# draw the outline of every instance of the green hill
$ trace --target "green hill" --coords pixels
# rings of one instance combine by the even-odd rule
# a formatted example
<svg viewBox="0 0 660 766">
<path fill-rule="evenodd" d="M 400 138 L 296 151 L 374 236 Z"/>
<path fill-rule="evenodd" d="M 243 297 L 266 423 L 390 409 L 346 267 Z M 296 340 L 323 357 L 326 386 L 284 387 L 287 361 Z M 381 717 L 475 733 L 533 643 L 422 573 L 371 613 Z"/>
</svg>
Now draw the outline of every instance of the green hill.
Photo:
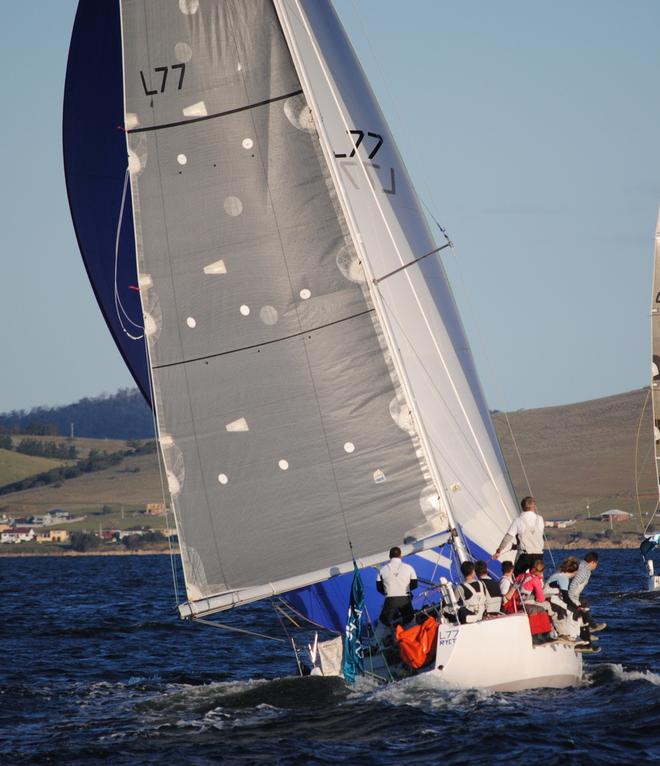
<svg viewBox="0 0 660 766">
<path fill-rule="evenodd" d="M 32 476 L 66 464 L 66 461 L 34 456 L 26 455 L 5 449 L 0 449 L 0 486 L 25 479 Z"/>
</svg>

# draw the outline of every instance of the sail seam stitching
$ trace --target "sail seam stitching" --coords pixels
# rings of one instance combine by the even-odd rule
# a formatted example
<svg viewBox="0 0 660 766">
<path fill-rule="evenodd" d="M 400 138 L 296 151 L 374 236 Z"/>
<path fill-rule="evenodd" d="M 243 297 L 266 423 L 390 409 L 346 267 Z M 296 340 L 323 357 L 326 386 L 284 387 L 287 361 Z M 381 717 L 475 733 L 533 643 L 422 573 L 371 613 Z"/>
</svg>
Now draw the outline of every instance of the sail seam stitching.
<svg viewBox="0 0 660 766">
<path fill-rule="evenodd" d="M 263 342 L 216 353 L 175 362 L 158 365 L 153 365 L 153 369 L 163 369 L 195 362 L 203 361 L 247 350 L 258 348 L 305 335 L 305 334 L 318 331 L 341 323 L 356 318 L 372 313 L 375 309 L 371 308 L 363 311 L 325 324 L 299 331 L 290 335 Z"/>
<path fill-rule="evenodd" d="M 135 128 L 125 131 L 128 134 L 151 132 L 163 129 L 182 126 L 190 124 L 213 119 L 249 110 L 266 105 L 302 94 L 302 89 L 251 104 L 225 111 L 174 122 L 151 126 Z"/>
</svg>

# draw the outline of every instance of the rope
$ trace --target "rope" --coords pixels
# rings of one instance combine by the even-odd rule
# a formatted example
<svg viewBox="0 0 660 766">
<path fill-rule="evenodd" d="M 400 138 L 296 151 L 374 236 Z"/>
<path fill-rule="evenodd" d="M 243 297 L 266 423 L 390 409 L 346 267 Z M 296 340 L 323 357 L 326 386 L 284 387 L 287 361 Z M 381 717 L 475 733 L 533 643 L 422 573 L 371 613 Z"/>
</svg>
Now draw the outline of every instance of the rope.
<svg viewBox="0 0 660 766">
<path fill-rule="evenodd" d="M 244 629 L 233 626 L 204 619 L 205 618 L 193 617 L 194 622 L 200 623 L 225 630 L 267 639 L 275 642 L 288 643 L 287 639 L 278 638 L 257 632 Z"/>
<path fill-rule="evenodd" d="M 279 598 L 280 602 L 286 605 L 287 608 L 294 614 L 315 628 L 322 630 L 324 630 L 337 635 L 341 635 L 341 632 L 328 628 L 320 624 L 315 622 L 297 610 L 288 602 L 284 599 Z"/>
<path fill-rule="evenodd" d="M 660 496 L 656 501 L 656 505 L 652 515 L 648 523 L 644 526 L 639 490 L 639 476 L 645 465 L 650 453 L 649 449 L 640 469 L 638 464 L 639 452 L 639 443 L 642 425 L 651 393 L 650 386 L 647 390 L 637 427 L 635 446 L 635 463 L 634 467 L 635 475 L 635 493 L 636 505 L 642 534 L 646 535 L 650 526 L 653 522 L 660 503 Z M 656 465 L 655 469 L 657 478 L 657 454 L 656 457 Z"/>
<path fill-rule="evenodd" d="M 133 340 L 141 340 L 144 336 L 143 326 L 138 324 L 131 319 L 122 303 L 118 288 L 118 267 L 120 239 L 129 175 L 129 170 L 127 166 L 125 174 L 118 222 L 116 231 L 114 261 L 114 298 L 116 314 L 120 324 L 121 328 L 126 335 Z M 142 331 L 142 335 L 136 335 L 129 331 L 124 323 L 124 319 L 131 325 L 138 330 Z"/>
<path fill-rule="evenodd" d="M 511 425 L 509 420 L 508 413 L 504 411 L 504 414 L 507 424 L 512 440 L 515 451 L 519 461 L 520 465 L 526 484 L 530 497 L 534 494 L 531 487 L 521 454 L 519 450 L 517 442 Z"/>
</svg>

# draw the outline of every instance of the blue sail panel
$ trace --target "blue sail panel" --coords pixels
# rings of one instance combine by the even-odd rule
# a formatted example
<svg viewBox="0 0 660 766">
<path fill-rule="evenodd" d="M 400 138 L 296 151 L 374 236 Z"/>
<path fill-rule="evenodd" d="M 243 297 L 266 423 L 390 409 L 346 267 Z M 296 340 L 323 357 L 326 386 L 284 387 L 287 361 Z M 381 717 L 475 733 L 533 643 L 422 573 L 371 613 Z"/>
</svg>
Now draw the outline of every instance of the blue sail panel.
<svg viewBox="0 0 660 766">
<path fill-rule="evenodd" d="M 312 622 L 324 628 L 340 633 L 344 632 L 354 573 L 350 572 L 319 583 L 287 593 L 283 597 L 293 608 Z M 425 553 L 412 554 L 403 560 L 412 566 L 420 579 L 436 583 L 443 576 L 458 583 L 461 578 L 457 562 L 453 557 L 449 566 L 438 564 L 437 553 L 450 558 L 450 546 L 446 545 L 441 549 L 434 549 Z M 365 620 L 375 626 L 383 604 L 383 596 L 376 590 L 376 580 L 379 567 L 368 567 L 360 570 L 365 593 Z M 413 605 L 416 609 L 427 603 L 434 603 L 440 600 L 440 593 L 421 581 L 413 596 Z M 499 574 L 502 566 L 496 561 L 490 561 L 490 554 L 469 540 L 465 541 L 474 558 L 487 561 L 493 573 Z"/>
<path fill-rule="evenodd" d="M 117 345 L 141 392 L 149 402 L 149 380 L 145 345 L 142 339 L 133 339 L 128 335 L 142 336 L 142 314 L 138 289 L 130 189 L 126 192 L 117 258 L 115 252 L 127 166 L 127 154 L 124 128 L 123 84 L 119 4 L 116 0 L 80 0 L 71 39 L 66 75 L 63 111 L 63 150 L 66 187 L 77 240 L 90 281 L 103 315 Z"/>
</svg>

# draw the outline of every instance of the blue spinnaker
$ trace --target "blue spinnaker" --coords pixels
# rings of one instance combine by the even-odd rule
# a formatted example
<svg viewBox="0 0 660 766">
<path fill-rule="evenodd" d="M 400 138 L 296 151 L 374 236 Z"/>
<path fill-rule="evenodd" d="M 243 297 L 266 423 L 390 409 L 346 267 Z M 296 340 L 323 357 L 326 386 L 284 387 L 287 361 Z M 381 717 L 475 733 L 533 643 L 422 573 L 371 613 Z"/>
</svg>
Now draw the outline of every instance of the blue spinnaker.
<svg viewBox="0 0 660 766">
<path fill-rule="evenodd" d="M 126 193 L 127 150 L 124 129 L 124 117 L 120 11 L 119 0 L 80 0 L 70 43 L 64 94 L 62 135 L 66 186 L 75 232 L 86 270 L 103 316 L 123 358 L 146 400 L 150 402 L 149 376 L 145 345 L 142 337 L 142 313 L 138 288 L 132 209 L 130 191 Z"/>
</svg>

